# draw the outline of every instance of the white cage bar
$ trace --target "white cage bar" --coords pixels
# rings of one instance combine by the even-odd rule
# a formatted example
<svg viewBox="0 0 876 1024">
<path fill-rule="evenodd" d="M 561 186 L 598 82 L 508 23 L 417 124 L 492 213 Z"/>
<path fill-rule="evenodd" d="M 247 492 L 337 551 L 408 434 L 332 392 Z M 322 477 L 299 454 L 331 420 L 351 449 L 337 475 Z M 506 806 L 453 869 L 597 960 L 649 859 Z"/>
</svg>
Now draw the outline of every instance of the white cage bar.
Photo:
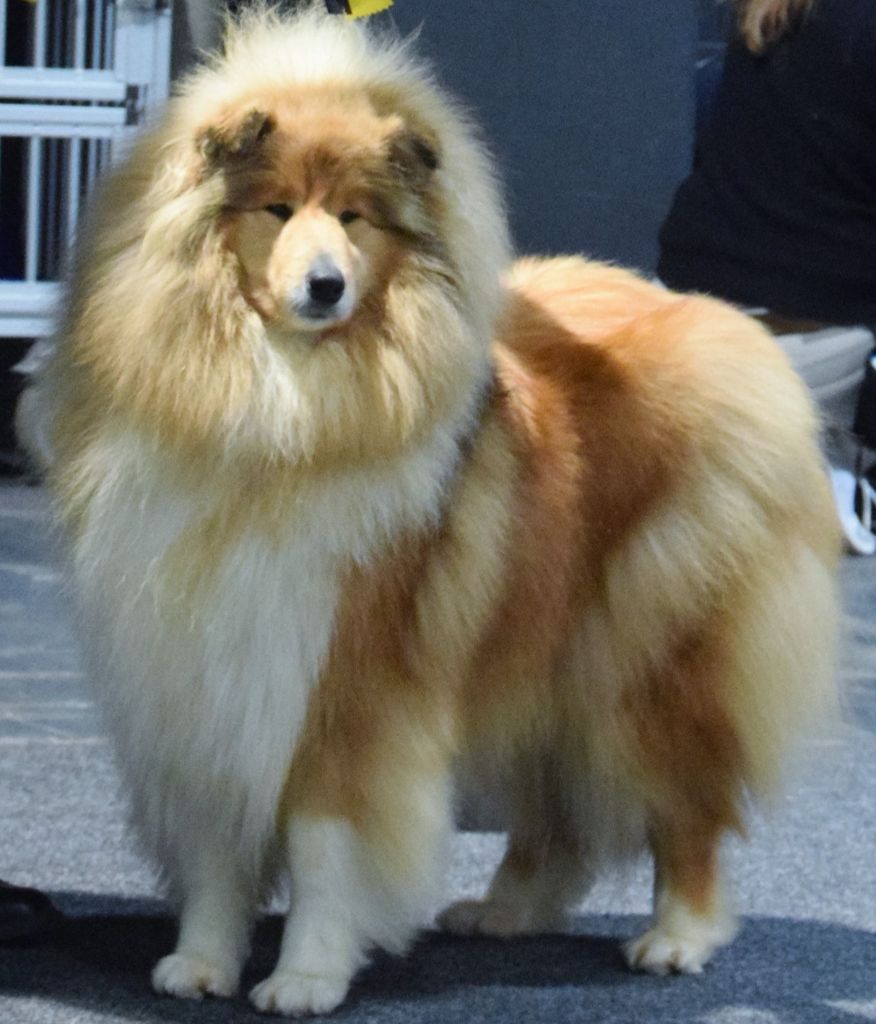
<svg viewBox="0 0 876 1024">
<path fill-rule="evenodd" d="M 101 172 L 130 139 L 147 116 L 168 97 L 171 14 L 167 0 L 43 0 L 13 4 L 0 0 L 0 181 L 3 185 L 0 215 L 0 338 L 43 336 L 52 332 L 58 292 L 57 279 L 74 236 L 82 204 Z"/>
</svg>

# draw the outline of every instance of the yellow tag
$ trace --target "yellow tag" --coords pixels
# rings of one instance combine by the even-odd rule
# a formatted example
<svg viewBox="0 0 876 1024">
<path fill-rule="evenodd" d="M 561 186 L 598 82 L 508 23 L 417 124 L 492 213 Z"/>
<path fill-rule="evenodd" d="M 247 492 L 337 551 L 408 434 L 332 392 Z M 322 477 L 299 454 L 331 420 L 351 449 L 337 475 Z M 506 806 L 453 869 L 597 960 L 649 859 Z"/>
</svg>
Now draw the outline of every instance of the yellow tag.
<svg viewBox="0 0 876 1024">
<path fill-rule="evenodd" d="M 349 0 L 350 13 L 349 17 L 355 19 L 369 16 L 389 8 L 392 4 L 394 0 Z"/>
</svg>

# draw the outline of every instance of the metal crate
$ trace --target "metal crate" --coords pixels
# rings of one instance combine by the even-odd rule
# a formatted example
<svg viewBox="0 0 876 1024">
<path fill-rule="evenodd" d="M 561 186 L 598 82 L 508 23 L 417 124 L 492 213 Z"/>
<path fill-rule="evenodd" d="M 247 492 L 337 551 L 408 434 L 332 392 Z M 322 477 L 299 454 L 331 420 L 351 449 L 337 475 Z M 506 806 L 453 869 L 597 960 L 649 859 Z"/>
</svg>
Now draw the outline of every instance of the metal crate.
<svg viewBox="0 0 876 1024">
<path fill-rule="evenodd" d="M 57 281 L 76 228 L 82 201 L 98 177 L 141 124 L 167 98 L 170 73 L 171 14 L 169 3 L 161 0 L 0 0 L 0 257 L 0 338 L 37 338 L 51 333 L 58 288 Z"/>
</svg>

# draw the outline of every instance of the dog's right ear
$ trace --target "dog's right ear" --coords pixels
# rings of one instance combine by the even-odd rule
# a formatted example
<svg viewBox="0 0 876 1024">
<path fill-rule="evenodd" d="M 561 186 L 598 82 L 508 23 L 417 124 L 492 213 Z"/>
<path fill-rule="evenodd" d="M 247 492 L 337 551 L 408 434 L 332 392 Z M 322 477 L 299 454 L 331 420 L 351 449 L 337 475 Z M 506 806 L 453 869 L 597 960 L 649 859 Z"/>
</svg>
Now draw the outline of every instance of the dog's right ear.
<svg viewBox="0 0 876 1024">
<path fill-rule="evenodd" d="M 208 173 L 234 163 L 249 159 L 256 155 L 263 141 L 274 129 L 275 123 L 271 115 L 257 109 L 250 109 L 241 117 L 223 119 L 209 126 L 200 132 L 196 139 L 196 147 L 205 169 Z"/>
</svg>

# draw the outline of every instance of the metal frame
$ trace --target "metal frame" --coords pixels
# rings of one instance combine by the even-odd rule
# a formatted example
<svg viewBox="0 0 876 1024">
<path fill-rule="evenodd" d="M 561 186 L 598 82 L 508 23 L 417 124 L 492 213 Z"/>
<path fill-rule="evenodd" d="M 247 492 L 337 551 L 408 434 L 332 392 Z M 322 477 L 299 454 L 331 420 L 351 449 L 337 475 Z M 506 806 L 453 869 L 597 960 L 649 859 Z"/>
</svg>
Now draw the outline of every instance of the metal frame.
<svg viewBox="0 0 876 1024">
<path fill-rule="evenodd" d="M 169 4 L 160 0 L 34 0 L 28 65 L 6 66 L 8 15 L 7 0 L 0 0 L 0 163 L 15 146 L 22 168 L 20 181 L 22 237 L 1 240 L 4 247 L 20 256 L 21 274 L 17 278 L 0 280 L 0 338 L 43 336 L 52 333 L 59 290 L 56 280 L 75 233 L 82 202 L 101 172 L 123 150 L 140 125 L 166 100 L 169 89 L 171 13 Z"/>
</svg>

